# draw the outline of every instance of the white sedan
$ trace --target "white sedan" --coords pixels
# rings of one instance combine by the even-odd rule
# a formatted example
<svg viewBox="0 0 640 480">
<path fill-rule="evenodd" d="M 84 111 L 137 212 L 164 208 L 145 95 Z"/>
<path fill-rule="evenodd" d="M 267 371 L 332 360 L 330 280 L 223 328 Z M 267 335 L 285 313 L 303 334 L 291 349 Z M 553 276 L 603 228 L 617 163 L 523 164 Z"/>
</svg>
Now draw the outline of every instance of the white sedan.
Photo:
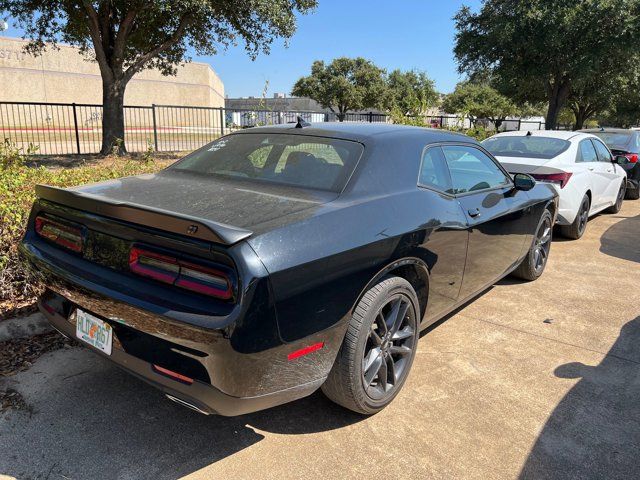
<svg viewBox="0 0 640 480">
<path fill-rule="evenodd" d="M 589 217 L 606 209 L 613 214 L 620 210 L 625 195 L 626 183 L 626 171 L 621 165 L 628 161 L 625 157 L 614 157 L 606 145 L 594 135 L 576 132 L 554 131 L 516 131 L 497 134 L 482 142 L 483 146 L 493 154 L 510 173 L 528 173 L 538 181 L 547 182 L 553 185 L 559 194 L 559 207 L 557 223 L 560 227 L 560 233 L 569 238 L 578 239 L 584 234 Z"/>
</svg>

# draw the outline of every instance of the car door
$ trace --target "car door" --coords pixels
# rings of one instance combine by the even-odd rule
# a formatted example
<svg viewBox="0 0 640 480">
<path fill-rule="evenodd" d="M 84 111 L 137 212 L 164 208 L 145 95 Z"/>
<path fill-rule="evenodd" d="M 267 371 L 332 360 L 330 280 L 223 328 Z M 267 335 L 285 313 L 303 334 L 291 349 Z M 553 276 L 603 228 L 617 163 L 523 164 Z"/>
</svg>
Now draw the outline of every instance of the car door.
<svg viewBox="0 0 640 480">
<path fill-rule="evenodd" d="M 608 183 L 603 175 L 601 175 L 601 164 L 598 160 L 598 156 L 593 142 L 589 139 L 583 139 L 579 145 L 578 162 L 583 170 L 588 176 L 588 185 L 592 196 L 590 212 L 592 213 L 599 209 L 606 200 L 604 201 L 607 184 Z"/>
<path fill-rule="evenodd" d="M 609 149 L 599 140 L 595 138 L 591 140 L 595 148 L 598 158 L 598 165 L 595 173 L 600 177 L 597 181 L 602 182 L 602 192 L 601 205 L 607 205 L 615 203 L 619 189 L 620 183 L 619 179 L 622 174 L 622 168 L 613 163 L 613 157 Z"/>
<path fill-rule="evenodd" d="M 424 210 L 427 214 L 423 219 L 425 225 L 433 224 L 436 217 L 439 224 L 421 244 L 416 256 L 423 259 L 430 267 L 429 299 L 425 322 L 428 323 L 442 313 L 451 309 L 457 303 L 464 273 L 469 236 L 466 218 L 456 197 L 451 192 L 451 180 L 442 149 L 438 146 L 429 145 L 423 150 L 418 181 L 418 186 L 421 196 L 421 203 L 430 207 Z"/>
<path fill-rule="evenodd" d="M 465 299 L 499 279 L 519 261 L 525 250 L 525 243 L 535 228 L 532 224 L 532 210 L 528 205 L 529 198 L 526 192 L 515 190 L 510 177 L 488 153 L 476 145 L 441 145 L 451 177 L 452 187 L 451 193 L 456 196 L 466 217 L 469 234 L 468 247 L 463 280 L 459 298 Z"/>
</svg>

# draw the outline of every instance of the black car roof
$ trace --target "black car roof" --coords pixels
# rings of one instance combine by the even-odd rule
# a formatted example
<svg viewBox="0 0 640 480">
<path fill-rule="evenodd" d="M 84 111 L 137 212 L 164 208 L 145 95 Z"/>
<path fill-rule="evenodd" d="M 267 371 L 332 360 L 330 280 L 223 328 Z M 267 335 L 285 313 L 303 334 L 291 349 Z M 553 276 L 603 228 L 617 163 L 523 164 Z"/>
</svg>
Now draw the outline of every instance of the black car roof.
<svg viewBox="0 0 640 480">
<path fill-rule="evenodd" d="M 234 133 L 237 134 L 264 133 L 282 133 L 307 135 L 331 137 L 357 141 L 365 143 L 382 135 L 395 134 L 404 138 L 411 137 L 430 143 L 449 141 L 462 141 L 472 143 L 478 143 L 473 139 L 463 134 L 439 129 L 374 122 L 324 122 L 322 123 L 314 123 L 302 128 L 296 128 L 296 123 L 290 123 L 279 125 L 248 128 Z"/>
</svg>

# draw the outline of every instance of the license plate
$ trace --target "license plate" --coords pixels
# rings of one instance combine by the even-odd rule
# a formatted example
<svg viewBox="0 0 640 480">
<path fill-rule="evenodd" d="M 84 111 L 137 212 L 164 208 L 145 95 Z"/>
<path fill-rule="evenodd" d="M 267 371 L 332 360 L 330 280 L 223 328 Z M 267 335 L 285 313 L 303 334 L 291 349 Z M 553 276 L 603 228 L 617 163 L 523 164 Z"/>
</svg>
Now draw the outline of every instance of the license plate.
<svg viewBox="0 0 640 480">
<path fill-rule="evenodd" d="M 87 343 L 109 355 L 112 353 L 112 341 L 113 331 L 110 325 L 102 320 L 80 309 L 76 309 L 76 334 L 77 338 Z"/>
</svg>

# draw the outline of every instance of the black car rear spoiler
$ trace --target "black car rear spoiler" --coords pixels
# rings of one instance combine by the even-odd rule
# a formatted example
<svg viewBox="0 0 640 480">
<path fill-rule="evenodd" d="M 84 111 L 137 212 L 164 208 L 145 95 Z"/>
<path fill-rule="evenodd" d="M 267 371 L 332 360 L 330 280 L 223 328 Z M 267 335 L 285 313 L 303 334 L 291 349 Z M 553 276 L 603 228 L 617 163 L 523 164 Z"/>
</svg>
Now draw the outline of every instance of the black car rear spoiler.
<svg viewBox="0 0 640 480">
<path fill-rule="evenodd" d="M 99 215 L 104 216 L 199 239 L 229 245 L 234 244 L 252 235 L 252 231 L 183 214 L 131 203 L 123 202 L 99 196 L 66 189 L 44 185 L 36 185 L 36 194 L 38 198 L 46 200 L 72 208 Z"/>
</svg>

